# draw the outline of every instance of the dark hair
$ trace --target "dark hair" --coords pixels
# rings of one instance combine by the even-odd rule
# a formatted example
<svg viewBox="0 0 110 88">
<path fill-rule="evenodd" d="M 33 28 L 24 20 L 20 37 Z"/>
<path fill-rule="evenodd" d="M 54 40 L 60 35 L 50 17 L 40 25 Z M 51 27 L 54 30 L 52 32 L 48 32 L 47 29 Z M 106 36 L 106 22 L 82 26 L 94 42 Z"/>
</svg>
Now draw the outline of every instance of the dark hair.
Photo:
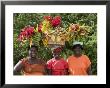
<svg viewBox="0 0 110 88">
<path fill-rule="evenodd" d="M 77 44 L 73 46 L 72 49 L 76 49 L 74 48 L 79 47 L 83 50 L 83 46 L 79 44 Z"/>
<path fill-rule="evenodd" d="M 28 50 L 29 50 L 34 47 L 34 49 L 35 47 L 38 52 L 38 46 L 32 45 L 30 46 L 32 47 L 28 46 Z"/>
</svg>

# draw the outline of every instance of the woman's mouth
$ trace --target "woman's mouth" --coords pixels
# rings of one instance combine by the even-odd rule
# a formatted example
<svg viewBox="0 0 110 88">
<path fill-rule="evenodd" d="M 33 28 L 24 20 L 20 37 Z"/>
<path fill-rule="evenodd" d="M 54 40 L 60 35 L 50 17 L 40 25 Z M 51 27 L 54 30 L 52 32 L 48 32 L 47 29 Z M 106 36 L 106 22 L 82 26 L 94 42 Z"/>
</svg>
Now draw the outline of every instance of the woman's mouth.
<svg viewBox="0 0 110 88">
<path fill-rule="evenodd" d="M 31 53 L 31 56 L 35 56 L 37 55 L 33 53 L 32 55 Z"/>
</svg>

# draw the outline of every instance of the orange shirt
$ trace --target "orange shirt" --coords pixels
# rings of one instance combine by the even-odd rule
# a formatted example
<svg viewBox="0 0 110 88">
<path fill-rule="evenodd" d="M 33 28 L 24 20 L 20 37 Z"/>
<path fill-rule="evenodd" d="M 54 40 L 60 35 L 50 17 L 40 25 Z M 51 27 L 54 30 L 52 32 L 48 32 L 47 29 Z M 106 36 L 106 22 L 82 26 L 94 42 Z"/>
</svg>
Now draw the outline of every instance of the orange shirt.
<svg viewBox="0 0 110 88">
<path fill-rule="evenodd" d="M 87 70 L 91 63 L 89 59 L 86 55 L 81 55 L 83 56 L 79 57 L 78 58 L 72 55 L 73 56 L 70 56 L 67 60 L 69 67 L 69 71 L 70 75 L 88 75 L 87 72 Z"/>
<path fill-rule="evenodd" d="M 28 61 L 28 59 L 22 59 L 21 62 L 22 60 L 23 67 L 22 71 L 24 75 L 44 75 L 45 70 L 44 66 L 45 68 L 45 64 L 44 63 L 38 64 L 30 64 Z"/>
</svg>

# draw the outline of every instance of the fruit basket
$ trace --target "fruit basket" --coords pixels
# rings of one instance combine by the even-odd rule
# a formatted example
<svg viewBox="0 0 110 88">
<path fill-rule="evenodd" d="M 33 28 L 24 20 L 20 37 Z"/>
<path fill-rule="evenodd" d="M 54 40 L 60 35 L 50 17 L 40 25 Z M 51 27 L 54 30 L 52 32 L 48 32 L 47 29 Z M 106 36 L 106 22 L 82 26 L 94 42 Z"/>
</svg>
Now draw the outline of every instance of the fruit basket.
<svg viewBox="0 0 110 88">
<path fill-rule="evenodd" d="M 17 40 L 20 42 L 21 42 L 21 44 L 25 43 L 28 39 L 30 42 L 29 41 L 30 46 L 31 48 L 31 46 L 35 40 L 32 38 L 38 34 L 36 33 L 40 33 L 41 35 L 41 41 L 42 41 L 44 46 L 49 47 L 53 47 L 57 45 L 58 46 L 64 46 L 66 41 L 70 41 L 71 39 L 75 39 L 76 36 L 84 36 L 88 34 L 88 27 L 84 25 L 74 24 L 75 23 L 70 23 L 67 28 L 65 28 L 61 26 L 62 22 L 61 16 L 54 16 L 56 17 L 48 16 L 44 16 L 43 19 L 43 21 L 38 24 L 36 24 L 36 27 L 28 26 L 30 25 L 23 27 L 25 28 L 21 29 L 21 31 L 19 35 Z"/>
</svg>

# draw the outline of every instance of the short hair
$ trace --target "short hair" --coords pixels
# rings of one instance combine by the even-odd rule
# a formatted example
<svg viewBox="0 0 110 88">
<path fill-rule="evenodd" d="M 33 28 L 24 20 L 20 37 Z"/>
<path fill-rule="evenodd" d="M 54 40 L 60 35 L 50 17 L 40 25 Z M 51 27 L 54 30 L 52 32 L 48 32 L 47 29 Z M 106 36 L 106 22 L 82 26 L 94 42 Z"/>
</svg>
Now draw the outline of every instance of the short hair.
<svg viewBox="0 0 110 88">
<path fill-rule="evenodd" d="M 28 51 L 32 48 L 36 48 L 37 52 L 38 51 L 38 47 L 39 46 L 33 45 L 30 46 L 32 47 L 28 46 Z"/>
<path fill-rule="evenodd" d="M 72 49 L 76 49 L 74 48 L 79 47 L 83 50 L 83 46 L 79 44 L 77 44 L 73 46 Z"/>
</svg>

